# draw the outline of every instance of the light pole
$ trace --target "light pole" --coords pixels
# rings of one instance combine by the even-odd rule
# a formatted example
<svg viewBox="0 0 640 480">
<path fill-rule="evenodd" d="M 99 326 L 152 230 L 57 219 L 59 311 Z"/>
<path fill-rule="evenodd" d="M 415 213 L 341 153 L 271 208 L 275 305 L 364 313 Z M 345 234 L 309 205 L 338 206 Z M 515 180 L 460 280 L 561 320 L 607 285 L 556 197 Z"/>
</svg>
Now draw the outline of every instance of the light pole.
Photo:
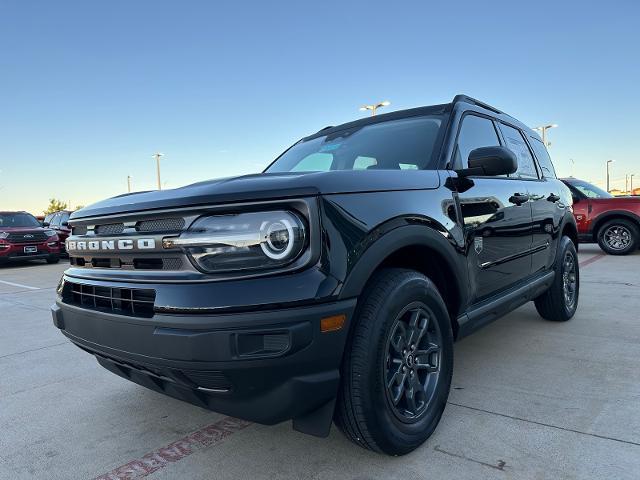
<svg viewBox="0 0 640 480">
<path fill-rule="evenodd" d="M 627 193 L 630 191 L 628 190 L 629 184 L 629 175 L 627 174 L 625 174 L 625 193 Z"/>
<path fill-rule="evenodd" d="M 632 196 L 633 194 L 633 178 L 635 174 L 630 174 L 630 192 Z"/>
<path fill-rule="evenodd" d="M 607 160 L 606 165 L 606 182 L 607 192 L 611 191 L 610 190 L 610 164 L 613 163 L 614 160 Z"/>
<path fill-rule="evenodd" d="M 575 162 L 573 158 L 571 158 L 569 159 L 570 163 L 570 167 L 571 177 L 575 176 L 574 175 L 574 172 Z"/>
<path fill-rule="evenodd" d="M 549 142 L 547 142 L 547 135 L 546 133 L 549 129 L 558 127 L 558 125 L 556 124 L 548 124 L 550 125 L 546 125 L 533 128 L 533 130 L 537 130 L 537 131 L 541 132 L 542 141 L 545 146 L 545 147 L 549 147 L 552 144 Z"/>
<path fill-rule="evenodd" d="M 160 159 L 163 155 L 163 153 L 161 153 L 157 152 L 152 156 L 156 159 L 157 173 L 157 182 L 158 190 L 162 189 L 161 183 L 160 170 Z"/>
<path fill-rule="evenodd" d="M 131 178 L 132 178 L 129 174 L 127 177 L 127 181 L 128 193 L 131 193 Z"/>
<path fill-rule="evenodd" d="M 370 110 L 372 116 L 375 116 L 376 114 L 377 109 L 383 107 L 390 105 L 390 102 L 385 100 L 376 104 L 367 105 L 363 105 L 359 110 L 361 111 L 365 111 Z"/>
</svg>

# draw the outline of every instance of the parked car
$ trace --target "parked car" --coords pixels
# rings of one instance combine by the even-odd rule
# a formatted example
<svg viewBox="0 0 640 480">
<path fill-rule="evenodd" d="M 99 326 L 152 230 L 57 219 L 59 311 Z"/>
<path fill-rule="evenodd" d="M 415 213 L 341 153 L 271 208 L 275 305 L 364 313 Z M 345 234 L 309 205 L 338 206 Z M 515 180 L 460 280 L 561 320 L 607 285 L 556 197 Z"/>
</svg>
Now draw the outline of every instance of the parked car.
<svg viewBox="0 0 640 480">
<path fill-rule="evenodd" d="M 602 250 L 611 255 L 626 255 L 635 251 L 640 247 L 640 197 L 616 197 L 602 189 L 585 181 L 574 178 L 565 178 L 561 180 L 571 189 L 574 203 L 573 207 L 578 229 L 580 242 L 598 243 Z"/>
<path fill-rule="evenodd" d="M 577 232 L 569 189 L 555 177 L 553 166 L 539 136 L 513 117 L 462 94 L 450 103 L 390 113 L 324 129 L 297 142 L 260 174 L 205 182 L 173 190 L 134 193 L 102 201 L 74 213 L 69 220 L 74 232 L 67 242 L 71 266 L 64 274 L 52 312 L 55 325 L 74 343 L 94 356 L 109 371 L 154 390 L 212 410 L 270 425 L 292 418 L 294 429 L 319 436 L 327 436 L 333 419 L 348 438 L 362 447 L 392 455 L 407 454 L 426 440 L 436 428 L 447 402 L 453 370 L 453 342 L 532 299 L 542 318 L 564 322 L 575 316 L 579 295 Z"/>
<path fill-rule="evenodd" d="M 60 242 L 59 238 L 54 230 L 43 227 L 39 221 L 32 215 L 23 211 L 18 212 L 0 212 L 0 263 L 4 263 L 10 260 L 43 259 L 50 263 L 58 263 L 60 254 Z"/>
<path fill-rule="evenodd" d="M 64 210 L 46 216 L 44 222 L 44 226 L 50 228 L 56 232 L 59 238 L 61 246 L 61 253 L 66 255 L 66 240 L 71 234 L 71 229 L 68 222 L 72 211 Z"/>
</svg>

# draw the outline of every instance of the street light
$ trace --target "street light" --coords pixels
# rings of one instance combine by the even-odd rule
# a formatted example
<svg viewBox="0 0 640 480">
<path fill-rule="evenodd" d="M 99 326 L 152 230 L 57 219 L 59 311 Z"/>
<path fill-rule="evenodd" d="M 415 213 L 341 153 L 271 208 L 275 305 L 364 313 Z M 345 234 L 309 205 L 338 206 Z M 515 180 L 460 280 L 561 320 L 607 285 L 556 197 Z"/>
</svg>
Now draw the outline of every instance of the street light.
<svg viewBox="0 0 640 480">
<path fill-rule="evenodd" d="M 610 190 L 610 164 L 614 162 L 614 160 L 607 160 L 606 165 L 606 182 L 607 192 L 611 191 Z"/>
<path fill-rule="evenodd" d="M 127 177 L 127 181 L 128 193 L 131 193 L 131 180 L 132 178 L 129 174 Z"/>
<path fill-rule="evenodd" d="M 635 174 L 630 174 L 630 192 L 632 196 L 633 194 L 633 178 Z"/>
<path fill-rule="evenodd" d="M 152 157 L 156 159 L 157 171 L 157 180 L 158 190 L 162 190 L 160 175 L 160 158 L 165 154 L 157 152 L 159 153 L 155 153 Z"/>
<path fill-rule="evenodd" d="M 549 129 L 558 127 L 558 125 L 556 124 L 548 124 L 550 125 L 546 125 L 533 128 L 533 130 L 537 130 L 537 131 L 541 132 L 541 136 L 542 138 L 543 144 L 547 147 L 551 145 L 551 143 L 546 141 L 546 133 Z"/>
<path fill-rule="evenodd" d="M 376 114 L 377 109 L 383 107 L 390 105 L 390 102 L 385 100 L 376 104 L 368 105 L 364 105 L 358 110 L 362 111 L 366 111 L 369 110 L 372 112 L 372 116 L 375 116 Z"/>
</svg>

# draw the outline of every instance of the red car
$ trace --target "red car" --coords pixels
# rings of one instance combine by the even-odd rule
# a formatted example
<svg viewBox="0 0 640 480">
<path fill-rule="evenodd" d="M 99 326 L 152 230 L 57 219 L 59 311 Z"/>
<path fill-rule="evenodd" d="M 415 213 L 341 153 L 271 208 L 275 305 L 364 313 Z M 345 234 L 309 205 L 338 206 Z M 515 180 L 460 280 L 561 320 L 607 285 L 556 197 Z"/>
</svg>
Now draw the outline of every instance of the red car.
<svg viewBox="0 0 640 480">
<path fill-rule="evenodd" d="M 50 263 L 57 263 L 60 257 L 61 247 L 59 238 L 54 230 L 43 227 L 34 216 L 26 212 L 0 212 L 0 263 L 12 260 L 37 259 L 43 259 Z"/>
<path fill-rule="evenodd" d="M 606 253 L 614 255 L 625 255 L 633 252 L 640 247 L 640 197 L 615 197 L 609 193 L 587 182 L 573 178 L 566 178 L 561 180 L 571 189 L 574 203 L 573 207 L 580 241 L 586 243 L 597 242 Z"/>
<path fill-rule="evenodd" d="M 65 243 L 66 239 L 71 235 L 71 229 L 68 223 L 69 218 L 72 212 L 73 211 L 63 210 L 47 215 L 44 220 L 43 225 L 55 231 L 59 239 L 61 247 L 61 254 L 66 254 Z"/>
</svg>

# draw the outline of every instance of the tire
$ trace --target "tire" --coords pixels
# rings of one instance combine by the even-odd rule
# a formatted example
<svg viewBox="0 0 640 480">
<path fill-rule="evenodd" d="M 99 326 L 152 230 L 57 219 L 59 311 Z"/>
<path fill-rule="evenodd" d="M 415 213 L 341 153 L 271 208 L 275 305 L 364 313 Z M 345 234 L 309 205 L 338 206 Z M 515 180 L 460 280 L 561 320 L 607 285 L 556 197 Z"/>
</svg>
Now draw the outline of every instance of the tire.
<svg viewBox="0 0 640 480">
<path fill-rule="evenodd" d="M 577 309 L 579 298 L 579 292 L 580 280 L 578 256 L 574 245 L 570 238 L 563 236 L 560 241 L 554 265 L 554 269 L 556 273 L 552 286 L 543 294 L 534 300 L 538 312 L 544 319 L 548 320 L 561 322 L 570 320 L 574 315 Z M 567 290 L 567 296 L 565 296 L 565 287 Z"/>
<path fill-rule="evenodd" d="M 609 221 L 603 224 L 599 229 L 597 233 L 597 240 L 600 248 L 608 254 L 613 255 L 626 255 L 636 251 L 640 245 L 640 231 L 637 225 L 633 222 L 627 219 L 617 218 Z"/>
<path fill-rule="evenodd" d="M 51 254 L 53 255 L 49 255 L 46 259 L 47 264 L 57 264 L 60 260 L 60 256 L 56 254 Z"/>
<path fill-rule="evenodd" d="M 449 393 L 453 368 L 453 338 L 449 314 L 443 300 L 434 284 L 425 276 L 415 271 L 400 269 L 386 269 L 377 273 L 369 283 L 359 303 L 343 361 L 341 381 L 335 416 L 336 425 L 351 441 L 364 448 L 391 455 L 402 455 L 411 452 L 428 439 L 435 429 L 444 411 Z"/>
</svg>

